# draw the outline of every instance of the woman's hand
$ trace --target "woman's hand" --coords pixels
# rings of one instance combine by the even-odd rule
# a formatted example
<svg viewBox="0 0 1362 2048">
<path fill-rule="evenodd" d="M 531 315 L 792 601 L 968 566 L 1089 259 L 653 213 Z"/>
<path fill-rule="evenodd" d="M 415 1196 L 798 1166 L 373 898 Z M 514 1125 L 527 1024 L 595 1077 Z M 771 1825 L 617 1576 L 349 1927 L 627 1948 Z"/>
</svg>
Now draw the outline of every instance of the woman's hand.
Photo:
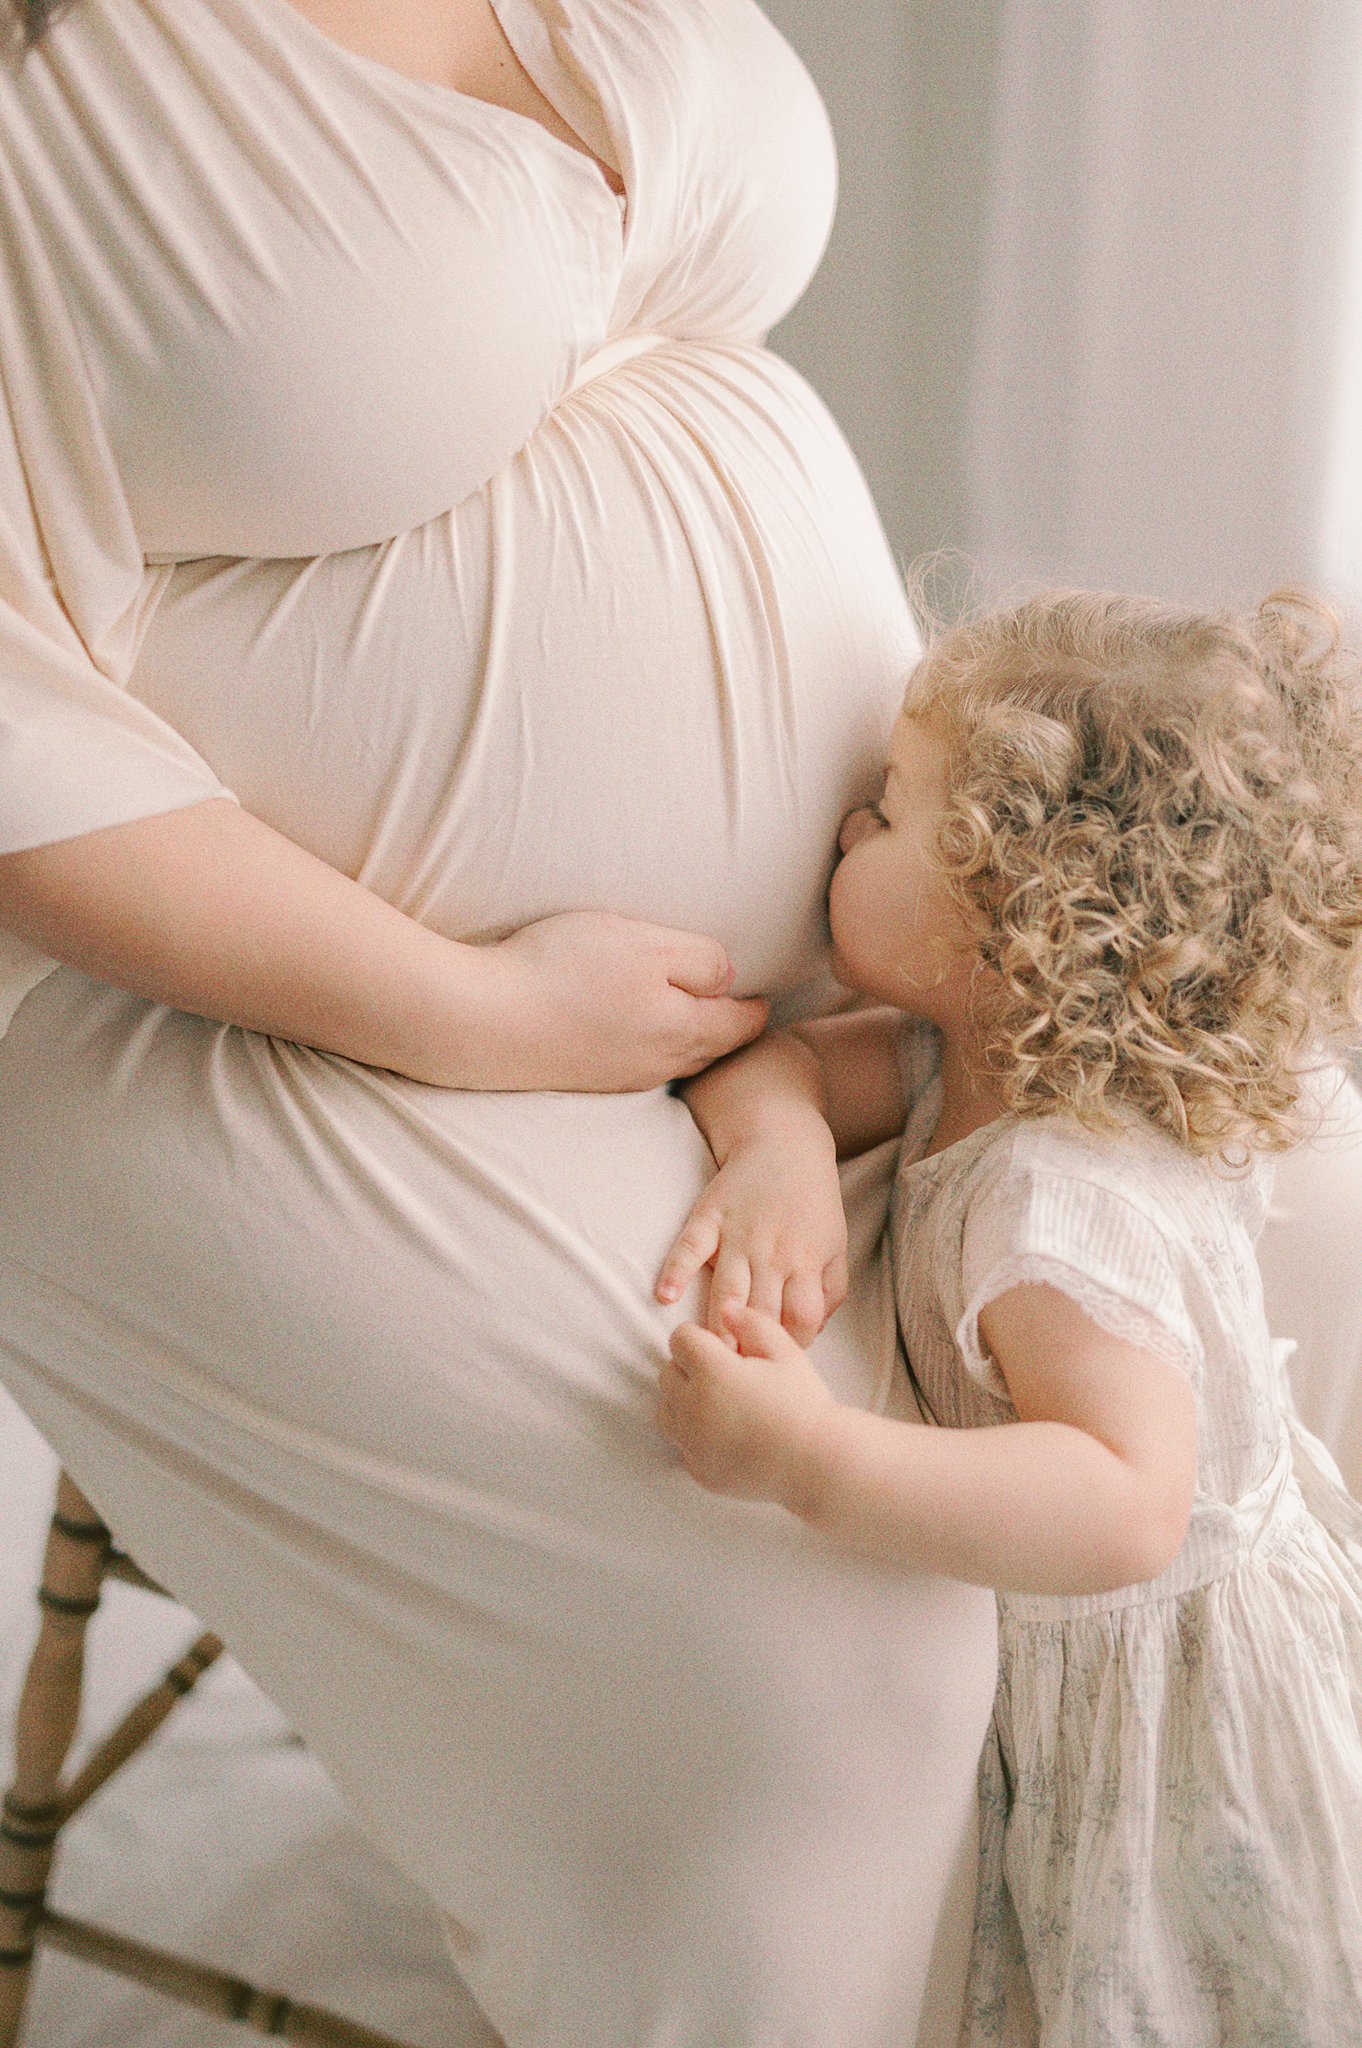
<svg viewBox="0 0 1362 2048">
<path fill-rule="evenodd" d="M 729 1310 L 750 1306 L 781 1325 L 798 1344 L 809 1344 L 847 1294 L 847 1231 L 832 1135 L 820 1117 L 808 1110 L 793 1109 L 774 1118 L 763 1132 L 735 1147 L 697 1200 L 659 1275 L 655 1294 L 660 1302 L 676 1301 L 702 1268 L 712 1268 L 705 1324 L 713 1334 L 732 1343 Z"/>
<path fill-rule="evenodd" d="M 745 1306 L 729 1312 L 728 1325 L 738 1349 L 694 1323 L 682 1323 L 672 1334 L 670 1359 L 662 1366 L 656 1414 L 661 1432 L 676 1446 L 689 1473 L 707 1489 L 741 1498 L 773 1501 L 800 1513 L 821 1432 L 839 1405 L 804 1352 L 772 1317 Z"/>
<path fill-rule="evenodd" d="M 601 912 L 569 912 L 536 921 L 487 951 L 497 1007 L 491 1052 L 505 1077 L 483 1080 L 482 1087 L 603 1092 L 642 1091 L 694 1073 L 762 1033 L 769 1008 L 763 1000 L 728 997 L 734 970 L 722 946 L 712 938 Z"/>
</svg>

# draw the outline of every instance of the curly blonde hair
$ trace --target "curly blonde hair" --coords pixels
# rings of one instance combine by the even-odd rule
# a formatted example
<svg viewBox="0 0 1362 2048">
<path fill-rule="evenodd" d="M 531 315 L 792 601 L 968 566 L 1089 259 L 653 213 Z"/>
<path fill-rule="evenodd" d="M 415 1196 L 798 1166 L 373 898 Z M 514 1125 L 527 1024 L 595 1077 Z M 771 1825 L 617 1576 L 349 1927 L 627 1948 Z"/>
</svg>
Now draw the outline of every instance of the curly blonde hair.
<svg viewBox="0 0 1362 2048">
<path fill-rule="evenodd" d="M 982 938 L 975 1016 L 1009 1110 L 1028 1117 L 1067 1108 L 1092 1128 L 1111 1130 L 1143 1117 L 1201 1156 L 1286 1148 L 1309 1127 L 1301 1081 L 1326 1046 L 1359 1037 L 1359 938 L 1362 933 L 1362 698 L 1357 661 L 1343 651 L 1337 616 L 1304 592 L 1277 590 L 1250 617 L 1187 611 L 1120 594 L 1055 590 L 965 621 L 932 637 L 909 685 L 908 711 L 943 716 L 950 736 L 948 790 L 936 854 L 958 905 Z"/>
</svg>

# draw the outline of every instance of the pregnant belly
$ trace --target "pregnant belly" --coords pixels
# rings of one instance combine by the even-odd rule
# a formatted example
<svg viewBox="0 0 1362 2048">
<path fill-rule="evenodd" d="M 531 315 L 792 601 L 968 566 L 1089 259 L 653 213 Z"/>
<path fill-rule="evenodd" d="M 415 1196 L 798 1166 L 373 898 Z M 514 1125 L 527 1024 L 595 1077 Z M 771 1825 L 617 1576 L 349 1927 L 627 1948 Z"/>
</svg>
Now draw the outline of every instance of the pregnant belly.
<svg viewBox="0 0 1362 2048">
<path fill-rule="evenodd" d="M 655 1427 L 657 1371 L 675 1315 L 651 1299 L 657 1267 L 712 1164 L 685 1106 L 671 1095 L 494 1095 L 445 1090 L 136 998 L 63 967 L 36 986 L 0 1043 L 0 1372 L 134 1554 L 231 1643 L 405 1870 L 465 1928 L 468 1981 L 511 2038 L 615 2048 L 661 2038 L 638 2014 L 685 2011 L 684 1958 L 702 1953 L 715 2042 L 775 1984 L 785 2013 L 830 2012 L 827 2038 L 866 2048 L 907 2041 L 993 1695 L 993 1596 L 844 1559 L 778 1511 L 720 1499 L 693 1484 Z M 823 891 L 840 812 L 874 784 L 913 638 L 900 584 L 856 466 L 821 406 L 794 374 L 762 351 L 667 348 L 576 392 L 483 495 L 389 544 L 310 562 L 194 562 L 161 571 L 133 688 L 183 730 L 253 812 L 440 930 L 477 938 L 574 904 L 607 906 L 719 934 L 749 985 L 795 988 L 823 959 Z M 813 1353 L 840 1399 L 909 1416 L 883 1236 L 889 1148 L 846 1168 L 852 1288 Z M 831 1956 L 848 1995 L 829 2004 Z"/>
<path fill-rule="evenodd" d="M 605 908 L 715 934 L 731 949 L 744 987 L 788 991 L 816 974 L 825 957 L 824 897 L 839 816 L 874 784 L 915 641 L 901 584 L 858 467 L 821 403 L 790 367 L 760 348 L 666 344 L 571 394 L 490 486 L 446 515 L 380 545 L 310 561 L 202 560 L 161 569 L 131 688 L 187 736 L 251 811 L 433 928 L 462 939 L 486 939 L 563 908 Z"/>
<path fill-rule="evenodd" d="M 309 561 L 205 560 L 165 567 L 153 592 L 133 687 L 191 739 L 251 811 L 434 928 L 460 938 L 486 938 L 566 907 L 602 907 L 716 934 L 734 954 L 744 984 L 796 995 L 825 964 L 824 892 L 840 814 L 875 783 L 913 640 L 905 597 L 856 463 L 823 407 L 795 373 L 763 350 L 666 346 L 575 391 L 484 494 L 389 543 Z M 713 1163 L 686 1109 L 663 1089 L 619 1098 L 482 1095 L 432 1088 L 337 1057 L 140 1001 L 67 969 L 30 995 L 0 1047 L 0 1113 L 9 1175 L 0 1177 L 0 1252 L 108 1312 L 251 1411 L 301 1426 L 334 1398 L 336 1354 L 309 1332 L 379 1357 L 393 1305 L 428 1301 L 389 1436 L 387 1374 L 368 1414 L 350 1397 L 331 1425 L 374 1457 L 439 1438 L 421 1402 L 445 1403 L 451 1374 L 463 1392 L 458 1429 L 485 1370 L 500 1402 L 509 1334 L 522 1399 L 557 1431 L 576 1419 L 582 1371 L 596 1431 L 618 1415 L 645 1465 L 661 1462 L 648 1400 L 670 1317 L 651 1300 L 657 1268 Z M 849 1304 L 819 1350 L 852 1399 L 885 1401 L 894 1365 L 893 1306 L 876 1256 L 885 1189 L 874 1185 L 863 1207 L 863 1257 Z M 66 1160 L 84 1187 L 118 1191 L 119 1226 L 90 1229 Z M 337 1332 L 331 1306 L 346 1268 L 351 1291 Z"/>
</svg>

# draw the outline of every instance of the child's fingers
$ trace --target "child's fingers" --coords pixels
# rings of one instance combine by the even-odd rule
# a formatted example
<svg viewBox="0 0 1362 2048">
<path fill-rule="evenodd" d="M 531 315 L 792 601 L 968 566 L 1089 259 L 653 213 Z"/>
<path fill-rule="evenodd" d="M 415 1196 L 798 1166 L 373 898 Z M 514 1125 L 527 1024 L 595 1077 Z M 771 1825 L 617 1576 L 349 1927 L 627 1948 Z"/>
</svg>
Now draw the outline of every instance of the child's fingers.
<svg viewBox="0 0 1362 2048">
<path fill-rule="evenodd" d="M 732 1357 L 732 1339 L 727 1340 L 693 1322 L 684 1322 L 674 1329 L 670 1338 L 671 1364 L 681 1382 L 693 1380 L 717 1360 L 722 1362 Z M 668 1382 L 669 1389 L 683 1395 L 686 1389 L 676 1382 Z M 663 1374 L 669 1370 L 664 1364 Z"/>
<path fill-rule="evenodd" d="M 706 1323 L 708 1328 L 722 1341 L 729 1342 L 730 1332 L 724 1317 L 728 1305 L 746 1305 L 750 1297 L 752 1282 L 751 1267 L 745 1255 L 733 1247 L 721 1243 L 715 1259 Z"/>
<path fill-rule="evenodd" d="M 824 1289 L 821 1275 L 798 1273 L 790 1276 L 784 1286 L 779 1318 L 790 1335 L 801 1345 L 809 1344 L 822 1328 L 826 1315 Z"/>
<path fill-rule="evenodd" d="M 753 1272 L 751 1288 L 748 1297 L 748 1305 L 760 1313 L 779 1322 L 781 1317 L 785 1275 L 768 1267 L 760 1267 Z"/>
<path fill-rule="evenodd" d="M 698 1211 L 690 1217 L 667 1256 L 657 1282 L 656 1298 L 663 1303 L 677 1300 L 695 1276 L 713 1257 L 720 1240 L 720 1220 L 714 1212 Z"/>
<path fill-rule="evenodd" d="M 742 1304 L 727 1311 L 726 1319 L 742 1355 L 764 1357 L 775 1361 L 788 1355 L 794 1344 L 775 1317 Z"/>
<path fill-rule="evenodd" d="M 839 1254 L 824 1267 L 822 1278 L 826 1315 L 830 1316 L 846 1299 L 849 1283 L 849 1269 L 846 1254 Z"/>
<path fill-rule="evenodd" d="M 687 1362 L 684 1355 L 677 1356 L 674 1348 L 673 1355 L 663 1360 L 659 1373 L 656 1394 L 656 1406 L 658 1419 L 667 1434 L 674 1436 L 687 1405 L 692 1386 L 692 1362 Z"/>
<path fill-rule="evenodd" d="M 658 1399 L 671 1405 L 684 1389 L 688 1374 L 682 1361 L 677 1357 L 674 1346 L 672 1355 L 663 1361 L 659 1371 L 658 1386 Z"/>
<path fill-rule="evenodd" d="M 697 1326 L 690 1322 L 682 1322 L 672 1330 L 669 1341 L 670 1357 L 662 1366 L 660 1384 L 667 1388 L 669 1393 L 675 1389 L 677 1379 L 683 1380 L 689 1377 L 691 1361 L 694 1355 L 690 1336 Z"/>
</svg>

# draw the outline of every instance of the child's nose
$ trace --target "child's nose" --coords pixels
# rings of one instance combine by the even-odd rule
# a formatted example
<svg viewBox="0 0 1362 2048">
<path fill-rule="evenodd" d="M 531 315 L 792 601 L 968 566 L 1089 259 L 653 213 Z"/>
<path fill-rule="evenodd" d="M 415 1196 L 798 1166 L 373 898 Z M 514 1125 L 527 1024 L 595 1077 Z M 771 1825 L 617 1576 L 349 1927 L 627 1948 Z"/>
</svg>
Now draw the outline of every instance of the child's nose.
<svg viewBox="0 0 1362 2048">
<path fill-rule="evenodd" d="M 842 854 L 846 854 L 873 830 L 875 820 L 869 807 L 859 807 L 848 814 L 842 824 L 839 834 L 839 847 Z"/>
</svg>

